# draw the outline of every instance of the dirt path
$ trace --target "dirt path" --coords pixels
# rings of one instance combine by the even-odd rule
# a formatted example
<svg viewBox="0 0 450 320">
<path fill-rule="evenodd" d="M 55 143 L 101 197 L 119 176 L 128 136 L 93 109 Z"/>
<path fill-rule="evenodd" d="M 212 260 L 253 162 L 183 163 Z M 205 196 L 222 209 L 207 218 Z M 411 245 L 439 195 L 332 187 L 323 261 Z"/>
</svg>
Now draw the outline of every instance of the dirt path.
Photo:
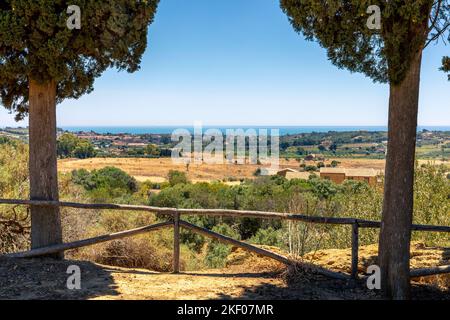
<svg viewBox="0 0 450 320">
<path fill-rule="evenodd" d="M 42 260 L 19 260 L 2 258 L 0 262 L 0 299 L 41 300 L 55 299 L 96 300 L 162 300 L 171 299 L 175 300 L 188 299 L 198 300 L 215 299 L 242 299 L 261 300 L 296 299 L 307 300 L 330 299 L 336 300 L 371 299 L 379 299 L 380 296 L 366 288 L 363 283 L 356 285 L 329 279 L 316 275 L 299 272 L 291 273 L 286 278 L 286 269 L 277 266 L 270 272 L 256 272 L 247 266 L 243 267 L 235 266 L 225 269 L 175 275 L 138 269 L 129 269 L 99 265 L 91 262 Z M 414 284 L 414 295 L 416 299 L 450 299 L 450 292 L 440 290 L 424 284 Z M 68 290 L 66 286 L 68 276 L 67 269 L 70 265 L 78 265 L 81 270 L 81 290 Z"/>
<path fill-rule="evenodd" d="M 293 284 L 288 284 L 281 275 L 282 270 L 277 270 L 273 272 L 254 272 L 242 273 L 241 269 L 212 270 L 195 273 L 185 273 L 177 275 L 152 272 L 147 270 L 119 268 L 78 261 L 24 260 L 2 259 L 0 263 L 0 299 L 84 299 L 107 300 L 139 300 L 192 299 L 196 300 L 219 299 L 249 299 L 253 300 L 264 299 L 338 299 L 377 298 L 372 293 L 359 289 L 350 288 L 343 290 L 347 284 L 317 276 L 313 279 L 305 279 Z M 66 289 L 67 276 L 66 272 L 69 265 L 79 265 L 82 274 L 81 283 L 82 289 L 73 291 Z"/>
</svg>

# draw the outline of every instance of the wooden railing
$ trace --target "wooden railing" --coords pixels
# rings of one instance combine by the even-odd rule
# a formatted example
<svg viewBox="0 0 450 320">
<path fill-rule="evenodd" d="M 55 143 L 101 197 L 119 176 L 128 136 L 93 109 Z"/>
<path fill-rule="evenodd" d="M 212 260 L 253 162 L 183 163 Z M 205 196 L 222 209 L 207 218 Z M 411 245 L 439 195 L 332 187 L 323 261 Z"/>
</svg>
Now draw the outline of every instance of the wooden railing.
<svg viewBox="0 0 450 320">
<path fill-rule="evenodd" d="M 358 272 L 359 250 L 359 228 L 380 228 L 382 223 L 375 221 L 350 218 L 310 216 L 297 214 L 256 211 L 217 209 L 183 209 L 113 204 L 92 204 L 65 202 L 0 199 L 0 205 L 52 206 L 84 209 L 136 211 L 141 211 L 168 215 L 172 217 L 172 221 L 164 222 L 148 226 L 73 242 L 55 245 L 6 255 L 13 258 L 26 258 L 37 257 L 93 245 L 104 242 L 159 230 L 163 228 L 174 227 L 174 240 L 173 273 L 180 273 L 180 228 L 182 227 L 189 230 L 217 240 L 221 242 L 253 252 L 257 254 L 271 258 L 288 265 L 300 263 L 279 254 L 264 249 L 211 231 L 207 229 L 199 227 L 181 219 L 182 215 L 203 215 L 207 216 L 272 219 L 278 219 L 310 223 L 336 225 L 348 225 L 352 227 L 352 244 L 351 275 L 330 270 L 310 264 L 302 263 L 303 267 L 308 268 L 317 273 L 332 278 L 346 280 L 359 278 Z M 450 273 L 450 266 L 442 266 L 433 268 L 412 270 L 411 276 L 416 277 L 447 273 Z M 415 224 L 411 226 L 413 231 L 450 233 L 450 226 L 419 225 Z"/>
</svg>

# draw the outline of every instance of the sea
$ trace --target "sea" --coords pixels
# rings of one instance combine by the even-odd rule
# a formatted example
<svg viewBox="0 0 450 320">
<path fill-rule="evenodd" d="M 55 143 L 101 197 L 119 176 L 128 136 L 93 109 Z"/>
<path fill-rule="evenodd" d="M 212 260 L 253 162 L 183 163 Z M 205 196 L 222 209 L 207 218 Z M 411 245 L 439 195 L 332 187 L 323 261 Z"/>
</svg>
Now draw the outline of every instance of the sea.
<svg viewBox="0 0 450 320">
<path fill-rule="evenodd" d="M 337 132 L 360 131 L 387 131 L 387 126 L 202 126 L 203 133 L 204 132 L 209 129 L 217 129 L 224 132 L 228 129 L 245 129 L 243 130 L 253 129 L 257 130 L 262 129 L 278 129 L 281 136 L 282 135 L 291 135 L 305 133 L 324 133 L 332 131 Z M 192 133 L 194 132 L 194 128 L 191 124 L 184 126 L 63 126 L 62 129 L 71 132 L 95 132 L 101 134 L 171 134 L 178 129 L 185 129 Z M 421 131 L 425 129 L 431 131 L 450 131 L 450 126 L 419 126 L 417 131 Z"/>
</svg>

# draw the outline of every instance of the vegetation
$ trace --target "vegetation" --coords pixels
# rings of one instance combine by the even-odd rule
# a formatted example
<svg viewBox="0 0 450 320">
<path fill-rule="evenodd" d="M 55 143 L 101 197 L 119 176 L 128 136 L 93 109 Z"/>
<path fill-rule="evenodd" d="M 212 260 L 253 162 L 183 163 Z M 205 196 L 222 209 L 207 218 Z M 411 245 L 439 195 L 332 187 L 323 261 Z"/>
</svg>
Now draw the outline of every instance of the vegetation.
<svg viewBox="0 0 450 320">
<path fill-rule="evenodd" d="M 382 187 L 371 187 L 363 182 L 349 181 L 340 186 L 313 176 L 308 180 L 288 180 L 281 177 L 260 177 L 232 186 L 221 183 L 191 183 L 184 179 L 178 180 L 182 173 L 172 172 L 173 183 L 156 184 L 148 182 L 139 183 L 123 171 L 112 167 L 97 170 L 76 170 L 69 174 L 60 176 L 61 197 L 65 201 L 126 203 L 185 208 L 219 208 L 303 213 L 308 215 L 353 217 L 380 221 L 383 193 Z M 189 222 L 232 237 L 260 245 L 274 246 L 299 257 L 317 249 L 338 248 L 349 248 L 351 229 L 347 227 L 313 225 L 302 223 L 283 222 L 276 220 L 222 218 L 201 216 L 187 216 Z M 127 240 L 121 240 L 72 252 L 71 256 L 115 265 L 147 268 L 167 272 L 171 266 L 172 234 L 171 229 Z M 158 222 L 166 217 L 134 212 L 100 211 L 84 211 L 76 209 L 63 209 L 62 214 L 65 241 L 69 241 L 101 234 L 120 231 Z M 450 203 L 448 199 L 450 192 L 450 184 L 443 167 L 426 165 L 416 168 L 415 204 L 414 223 L 450 225 Z M 28 198 L 27 145 L 17 141 L 10 141 L 0 145 L 0 198 Z M 194 269 L 223 266 L 232 248 L 182 229 L 181 236 L 182 246 L 183 268 Z M 1 233 L 0 239 L 3 252 L 26 250 L 29 246 L 29 229 L 17 229 L 17 225 L 24 227 L 30 226 L 25 208 L 15 208 L 16 217 L 12 208 L 1 206 L 0 221 L 16 219 L 16 225 L 7 225 L 0 223 Z M 416 232 L 412 239 L 434 246 L 449 246 L 450 242 L 446 234 Z M 377 243 L 379 230 L 362 229 L 360 237 L 362 245 Z"/>
<path fill-rule="evenodd" d="M 410 255 L 411 225 L 413 214 L 414 167 L 422 53 L 428 44 L 445 36 L 450 22 L 450 4 L 446 1 L 423 0 L 419 1 L 367 1 L 353 0 L 349 1 L 281 0 L 281 6 L 295 30 L 301 34 L 308 40 L 317 41 L 327 52 L 329 60 L 338 67 L 361 73 L 377 82 L 388 83 L 390 92 L 389 107 L 389 128 L 387 161 L 385 175 L 386 179 L 379 253 L 379 264 L 381 268 L 382 288 L 387 297 L 398 299 L 408 299 L 410 295 Z M 367 12 L 370 5 L 376 5 L 379 10 L 378 25 L 370 27 Z M 448 70 L 448 58 L 443 59 L 443 71 Z"/>
<path fill-rule="evenodd" d="M 71 1 L 61 1 L 45 0 L 32 2 L 25 0 L 5 0 L 0 5 L 0 97 L 2 105 L 16 115 L 16 119 L 23 119 L 28 113 L 29 119 L 30 195 L 31 199 L 58 200 L 59 196 L 57 171 L 56 114 L 56 105 L 66 99 L 79 98 L 84 94 L 92 92 L 95 79 L 109 68 L 134 72 L 138 70 L 141 58 L 147 46 L 148 25 L 152 22 L 157 8 L 158 0 L 137 1 L 122 0 L 101 2 L 95 0 L 75 1 L 80 6 L 82 26 L 75 29 L 67 27 L 70 16 L 66 9 L 75 4 Z M 32 247 L 36 248 L 61 243 L 62 239 L 61 217 L 59 208 L 31 206 Z M 82 143 L 74 151 L 80 156 L 86 156 L 86 143 Z"/>
<path fill-rule="evenodd" d="M 96 153 L 93 145 L 89 140 L 85 139 L 79 139 L 76 135 L 68 133 L 64 133 L 57 141 L 57 153 L 58 157 L 63 158 L 71 158 L 69 157 L 84 159 L 88 158 L 95 157 Z"/>
<path fill-rule="evenodd" d="M 95 192 L 94 198 L 109 199 L 116 197 L 122 197 L 123 195 L 132 194 L 138 190 L 137 181 L 122 170 L 114 167 L 106 167 L 99 170 L 93 170 L 92 172 L 82 169 L 72 171 L 72 181 L 77 184 L 83 186 L 86 191 Z"/>
</svg>

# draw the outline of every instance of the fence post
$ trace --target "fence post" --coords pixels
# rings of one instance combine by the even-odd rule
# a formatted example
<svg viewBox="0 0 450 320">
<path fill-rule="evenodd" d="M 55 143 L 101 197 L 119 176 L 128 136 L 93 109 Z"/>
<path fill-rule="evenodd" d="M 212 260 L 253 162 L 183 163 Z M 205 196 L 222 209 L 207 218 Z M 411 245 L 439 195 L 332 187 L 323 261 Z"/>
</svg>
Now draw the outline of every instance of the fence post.
<svg viewBox="0 0 450 320">
<path fill-rule="evenodd" d="M 351 272 L 351 276 L 354 280 L 358 278 L 358 264 L 359 256 L 358 258 L 359 242 L 359 226 L 357 221 L 354 221 L 356 222 L 352 224 L 352 261 Z"/>
<path fill-rule="evenodd" d="M 176 274 L 180 273 L 180 214 L 181 213 L 177 212 L 174 215 L 174 242 L 173 263 L 173 273 Z"/>
</svg>

